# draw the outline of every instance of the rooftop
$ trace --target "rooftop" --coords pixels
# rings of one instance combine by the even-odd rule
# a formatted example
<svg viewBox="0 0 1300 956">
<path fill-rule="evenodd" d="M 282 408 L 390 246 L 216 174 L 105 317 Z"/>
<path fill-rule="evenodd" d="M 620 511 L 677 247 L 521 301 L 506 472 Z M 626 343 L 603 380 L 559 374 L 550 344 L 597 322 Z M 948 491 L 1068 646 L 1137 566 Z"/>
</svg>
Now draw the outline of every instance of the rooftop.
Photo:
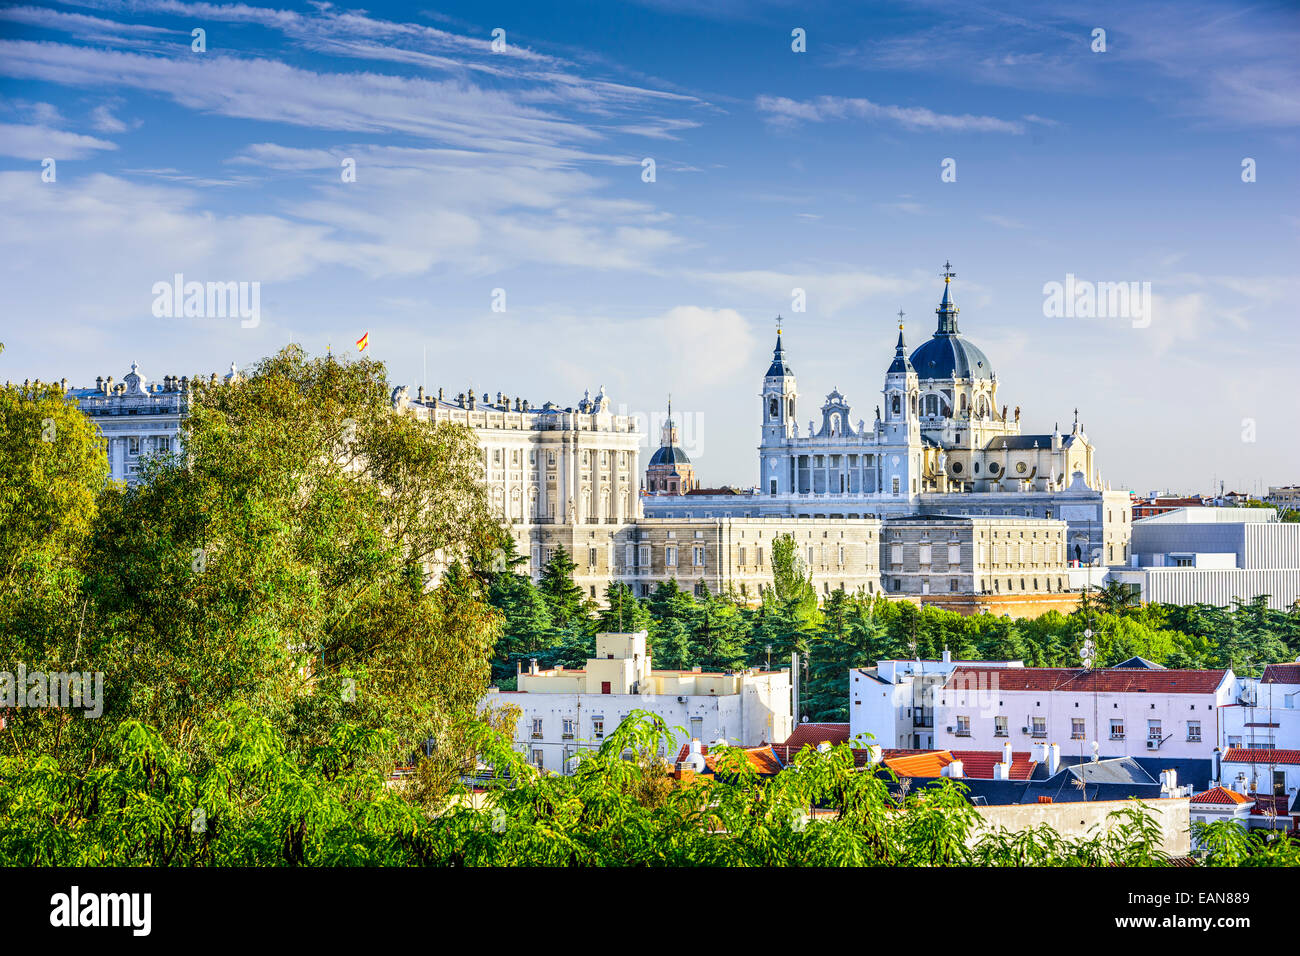
<svg viewBox="0 0 1300 956">
<path fill-rule="evenodd" d="M 1072 693 L 1135 693 L 1139 692 L 1213 694 L 1229 672 L 1223 669 L 1209 670 L 1150 670 L 1142 668 L 1113 668 L 1089 670 L 1078 668 L 997 668 L 981 666 L 960 666 L 953 671 L 944 688 L 961 689 L 973 686 L 994 686 L 1003 691 L 1058 691 Z"/>
</svg>

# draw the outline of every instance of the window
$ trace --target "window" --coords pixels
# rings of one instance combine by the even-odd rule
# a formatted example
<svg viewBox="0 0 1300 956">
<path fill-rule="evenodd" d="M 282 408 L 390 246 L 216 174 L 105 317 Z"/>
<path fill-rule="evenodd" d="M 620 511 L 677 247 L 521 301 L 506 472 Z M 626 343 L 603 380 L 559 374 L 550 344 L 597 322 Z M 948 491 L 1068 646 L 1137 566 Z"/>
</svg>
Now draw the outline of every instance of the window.
<svg viewBox="0 0 1300 956">
<path fill-rule="evenodd" d="M 575 732 L 575 721 L 571 718 L 563 718 L 563 728 L 562 739 L 573 739 Z"/>
<path fill-rule="evenodd" d="M 538 748 L 533 748 L 531 752 L 531 763 L 539 769 L 544 769 L 543 754 L 542 749 Z"/>
<path fill-rule="evenodd" d="M 643 544 L 638 547 L 638 566 L 646 568 L 649 568 L 651 563 L 650 546 L 647 544 Z"/>
<path fill-rule="evenodd" d="M 1190 742 L 1201 742 L 1201 724 L 1199 720 L 1192 721 L 1190 719 L 1187 723 L 1187 740 Z"/>
<path fill-rule="evenodd" d="M 540 718 L 532 718 L 532 731 L 531 735 L 533 739 L 541 739 L 543 736 L 543 720 Z"/>
<path fill-rule="evenodd" d="M 1162 732 L 1161 721 L 1157 720 L 1148 720 L 1148 738 L 1158 740 L 1162 738 Z"/>
<path fill-rule="evenodd" d="M 705 548 L 701 546 L 693 547 L 693 563 L 695 567 L 703 567 L 705 563 Z"/>
<path fill-rule="evenodd" d="M 139 437 L 128 437 L 128 452 L 130 455 L 137 456 L 140 454 L 141 446 L 141 441 Z"/>
<path fill-rule="evenodd" d="M 665 546 L 665 564 L 669 567 L 675 567 L 677 564 L 677 550 L 675 546 Z"/>
<path fill-rule="evenodd" d="M 1072 718 L 1072 739 L 1080 740 L 1084 738 L 1086 734 L 1085 727 L 1085 720 L 1081 718 Z"/>
<path fill-rule="evenodd" d="M 1031 717 L 1031 735 L 1037 737 L 1045 737 L 1047 733 L 1046 722 L 1046 717 Z"/>
<path fill-rule="evenodd" d="M 692 739 L 701 739 L 703 735 L 703 717 L 690 717 L 690 731 Z"/>
<path fill-rule="evenodd" d="M 955 732 L 956 736 L 963 737 L 970 737 L 970 718 L 966 715 L 958 715 L 956 718 L 957 723 Z"/>
<path fill-rule="evenodd" d="M 995 737 L 1009 737 L 1008 724 L 1008 718 L 1005 716 L 995 716 Z"/>
<path fill-rule="evenodd" d="M 589 548 L 589 567 L 594 568 L 598 565 L 598 549 L 593 547 L 594 548 Z"/>
<path fill-rule="evenodd" d="M 932 561 L 932 546 L 928 543 L 922 543 L 919 547 L 919 565 L 929 565 Z"/>
<path fill-rule="evenodd" d="M 604 722 L 603 717 L 593 717 L 592 719 L 593 739 L 599 740 L 604 738 Z"/>
<path fill-rule="evenodd" d="M 169 453 L 171 448 L 171 438 L 166 436 L 157 438 L 157 448 L 160 453 Z"/>
<path fill-rule="evenodd" d="M 1228 748 L 1240 748 L 1242 745 L 1242 736 L 1228 736 Z"/>
<path fill-rule="evenodd" d="M 1119 719 L 1112 719 L 1110 722 L 1110 739 L 1115 740 L 1121 740 L 1125 739 L 1125 730 L 1124 721 Z"/>
</svg>

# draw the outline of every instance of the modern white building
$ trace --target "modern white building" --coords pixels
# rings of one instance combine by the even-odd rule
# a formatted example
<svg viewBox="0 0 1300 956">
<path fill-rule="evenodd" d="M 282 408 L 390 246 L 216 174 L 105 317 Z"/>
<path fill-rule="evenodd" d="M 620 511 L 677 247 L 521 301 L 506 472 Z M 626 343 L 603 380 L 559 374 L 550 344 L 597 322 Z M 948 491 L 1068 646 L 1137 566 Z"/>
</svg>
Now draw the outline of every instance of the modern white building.
<svg viewBox="0 0 1300 956">
<path fill-rule="evenodd" d="M 1204 603 L 1227 607 L 1236 599 L 1247 601 L 1261 594 L 1269 594 L 1269 607 L 1285 611 L 1300 599 L 1300 523 L 1278 521 L 1276 511 L 1268 508 L 1198 507 L 1173 510 L 1133 522 L 1130 568 L 1112 568 L 1108 576 L 1129 585 L 1142 602 L 1181 604 Z"/>
<path fill-rule="evenodd" d="M 1058 744 L 1063 754 L 1085 757 L 1160 756 L 1171 758 L 1210 759 L 1227 744 L 1221 709 L 1238 701 L 1241 684 L 1231 670 L 1168 670 L 1136 659 L 1127 666 L 1091 670 L 1067 668 L 1012 668 L 973 664 L 956 667 L 940 691 L 935 708 L 934 746 L 939 749 L 988 750 L 1010 742 L 1017 751 L 1038 743 Z"/>
<path fill-rule="evenodd" d="M 673 747 L 662 741 L 659 754 L 667 760 L 688 739 L 742 746 L 754 746 L 787 740 L 793 728 L 791 675 L 789 670 L 718 673 L 653 669 L 646 644 L 647 632 L 597 634 L 595 655 L 582 670 L 538 669 L 535 664 L 519 675 L 517 691 L 489 690 L 482 707 L 497 710 L 510 706 L 518 709 L 514 743 L 540 769 L 564 773 L 572 772 L 575 757 L 584 749 L 600 748 L 606 737 L 635 709 L 659 715 L 678 735 Z"/>
<path fill-rule="evenodd" d="M 935 748 L 935 703 L 939 692 L 955 668 L 970 662 L 953 661 L 946 650 L 941 660 L 883 660 L 869 668 L 853 668 L 849 671 L 850 721 L 850 739 L 859 747 L 874 744 L 886 748 L 929 750 Z M 981 662 L 983 667 L 1024 667 L 1021 661 Z"/>
</svg>

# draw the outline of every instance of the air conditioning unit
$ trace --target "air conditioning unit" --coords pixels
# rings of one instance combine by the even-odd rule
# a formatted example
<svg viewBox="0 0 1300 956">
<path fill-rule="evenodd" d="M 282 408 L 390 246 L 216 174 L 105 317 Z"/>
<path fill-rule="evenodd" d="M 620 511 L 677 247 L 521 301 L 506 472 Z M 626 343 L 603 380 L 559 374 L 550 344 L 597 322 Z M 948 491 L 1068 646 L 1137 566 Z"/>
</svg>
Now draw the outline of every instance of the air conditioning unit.
<svg viewBox="0 0 1300 956">
<path fill-rule="evenodd" d="M 685 704 L 687 701 L 686 697 L 682 696 L 677 696 L 677 702 L 680 703 Z"/>
<path fill-rule="evenodd" d="M 1147 739 L 1147 750 L 1154 750 L 1159 749 L 1161 743 L 1160 739 L 1152 738 Z"/>
<path fill-rule="evenodd" d="M 954 728 L 950 726 L 946 728 L 946 732 L 948 733 L 952 733 L 954 732 Z"/>
<path fill-rule="evenodd" d="M 1026 734 L 1030 734 L 1031 732 L 1031 728 L 1029 727 L 1022 727 L 1022 733 Z"/>
</svg>

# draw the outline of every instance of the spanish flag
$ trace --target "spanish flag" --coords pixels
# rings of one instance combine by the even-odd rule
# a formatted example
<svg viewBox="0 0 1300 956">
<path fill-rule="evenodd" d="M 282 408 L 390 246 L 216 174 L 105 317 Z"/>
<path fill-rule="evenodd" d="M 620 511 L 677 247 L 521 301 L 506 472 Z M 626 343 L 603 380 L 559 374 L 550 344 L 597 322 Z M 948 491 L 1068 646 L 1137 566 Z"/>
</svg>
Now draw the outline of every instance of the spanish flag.
<svg viewBox="0 0 1300 956">
<path fill-rule="evenodd" d="M 368 332 L 363 334 L 361 338 L 357 340 L 356 345 L 359 352 L 363 352 L 368 345 Z"/>
</svg>

